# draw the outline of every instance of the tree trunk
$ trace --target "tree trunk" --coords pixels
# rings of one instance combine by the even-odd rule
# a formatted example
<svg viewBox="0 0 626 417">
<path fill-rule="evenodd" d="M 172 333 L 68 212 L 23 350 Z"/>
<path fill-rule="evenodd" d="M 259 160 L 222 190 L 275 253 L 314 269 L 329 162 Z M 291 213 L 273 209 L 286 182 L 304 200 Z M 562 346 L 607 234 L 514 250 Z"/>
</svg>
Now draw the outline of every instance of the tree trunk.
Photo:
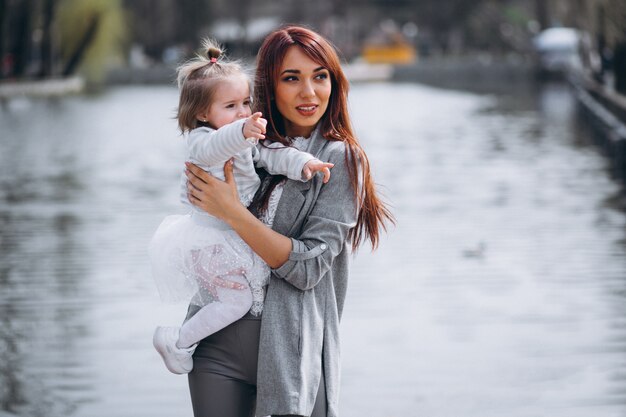
<svg viewBox="0 0 626 417">
<path fill-rule="evenodd" d="M 548 0 L 535 0 L 535 9 L 536 17 L 541 29 L 542 30 L 549 27 L 549 19 Z"/>
<path fill-rule="evenodd" d="M 9 34 L 5 34 L 5 30 L 7 10 L 6 0 L 0 0 L 0 79 L 5 78 L 5 59 L 6 59 L 5 55 L 4 42 L 1 40 L 7 39 L 8 35 Z"/>
<path fill-rule="evenodd" d="M 54 0 L 44 0 L 43 15 L 43 34 L 41 46 L 41 67 L 38 76 L 42 78 L 51 76 L 53 72 L 53 57 L 52 52 L 53 41 L 52 24 L 54 12 Z"/>
<path fill-rule="evenodd" d="M 198 45 L 200 38 L 200 31 L 214 20 L 216 20 L 218 14 L 214 13 L 209 13 L 210 7 L 206 0 L 180 0 L 175 3 L 175 8 L 178 19 L 178 28 L 175 32 L 176 40 L 184 44 L 191 45 Z"/>
<path fill-rule="evenodd" d="M 63 72 L 63 76 L 69 76 L 75 73 L 83 58 L 85 53 L 95 37 L 99 24 L 100 18 L 100 14 L 94 14 L 91 18 L 88 26 L 81 40 L 78 44 L 75 50 L 71 55 L 67 63 Z"/>
<path fill-rule="evenodd" d="M 236 51 L 239 56 L 246 55 L 249 53 L 247 46 L 249 15 L 250 0 L 237 0 L 232 3 L 236 6 L 235 13 L 237 21 L 243 30 L 241 38 L 237 42 L 236 47 L 237 51 Z"/>
<path fill-rule="evenodd" d="M 615 90 L 622 95 L 626 95 L 626 41 L 622 41 L 618 43 L 614 49 L 613 64 L 613 71 L 615 79 Z"/>
<path fill-rule="evenodd" d="M 29 61 L 31 46 L 31 20 L 32 0 L 23 0 L 18 2 L 16 9 L 17 16 L 15 20 L 17 27 L 16 34 L 14 40 L 14 44 L 11 52 L 13 57 L 13 68 L 8 76 L 18 78 L 24 77 Z"/>
</svg>

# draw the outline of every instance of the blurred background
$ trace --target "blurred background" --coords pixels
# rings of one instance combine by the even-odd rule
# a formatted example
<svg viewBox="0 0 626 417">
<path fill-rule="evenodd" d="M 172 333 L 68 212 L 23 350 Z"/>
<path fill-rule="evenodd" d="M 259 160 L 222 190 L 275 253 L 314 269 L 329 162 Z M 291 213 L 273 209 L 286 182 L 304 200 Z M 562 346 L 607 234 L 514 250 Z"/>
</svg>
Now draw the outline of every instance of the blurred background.
<svg viewBox="0 0 626 417">
<path fill-rule="evenodd" d="M 146 247 L 163 216 L 179 211 L 178 181 L 186 153 L 173 116 L 179 97 L 174 83 L 176 66 L 193 55 L 206 35 L 225 44 L 229 54 L 253 67 L 256 50 L 267 33 L 284 23 L 303 23 L 327 36 L 339 49 L 350 84 L 350 113 L 359 138 L 371 159 L 375 178 L 398 220 L 373 255 L 366 246 L 355 255 L 342 327 L 342 364 L 341 416 L 413 417 L 614 417 L 626 415 L 626 4 L 623 0 L 331 0 L 305 1 L 197 0 L 0 0 L 0 417 L 191 416 L 186 378 L 169 374 L 150 342 L 155 325 L 177 325 L 184 317 L 185 305 L 161 305 L 150 275 Z"/>
<path fill-rule="evenodd" d="M 209 36 L 219 39 L 235 57 L 253 58 L 264 36 L 280 24 L 294 22 L 309 25 L 331 39 L 339 49 L 346 62 L 360 61 L 405 64 L 442 57 L 476 56 L 484 60 L 527 61 L 538 51 L 532 39 L 543 30 L 552 27 L 565 27 L 579 30 L 582 63 L 597 72 L 607 70 L 614 62 L 616 74 L 623 74 L 624 28 L 624 2 L 616 0 L 480 0 L 469 2 L 458 0 L 322 0 L 314 2 L 233 0 L 164 0 L 157 3 L 147 0 L 2 0 L 0 4 L 0 55 L 2 59 L 1 78 L 10 80 L 65 77 L 80 73 L 90 82 L 118 81 L 122 69 L 142 69 L 155 71 L 157 67 L 171 68 L 194 53 L 201 37 Z M 553 36 L 541 43 L 540 49 L 547 47 L 566 49 L 567 35 Z M 150 81 L 148 73 L 134 81 Z M 625 82 L 618 78 L 619 87 Z"/>
</svg>

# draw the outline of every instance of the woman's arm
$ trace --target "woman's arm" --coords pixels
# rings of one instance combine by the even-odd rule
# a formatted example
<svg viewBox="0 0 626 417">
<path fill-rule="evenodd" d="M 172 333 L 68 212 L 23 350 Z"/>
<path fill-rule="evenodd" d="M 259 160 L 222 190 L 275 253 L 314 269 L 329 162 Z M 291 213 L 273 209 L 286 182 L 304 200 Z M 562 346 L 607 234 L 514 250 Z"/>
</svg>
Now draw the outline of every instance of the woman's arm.
<svg viewBox="0 0 626 417">
<path fill-rule="evenodd" d="M 251 214 L 238 198 L 236 184 L 234 179 L 232 162 L 228 161 L 224 166 L 225 182 L 217 179 L 195 165 L 187 162 L 187 170 L 189 199 L 192 204 L 228 223 L 252 249 L 256 253 L 272 268 L 279 268 L 287 261 L 292 250 L 292 240 L 274 231 Z"/>
<path fill-rule="evenodd" d="M 285 280 L 298 289 L 305 290 L 314 287 L 332 266 L 334 258 L 343 251 L 351 229 L 357 224 L 357 204 L 344 155 L 343 143 L 336 142 L 337 151 L 333 153 L 329 161 L 334 164 L 333 175 L 328 183 L 323 186 L 298 235 L 290 239 L 268 228 L 252 215 L 236 198 L 236 190 L 230 167 L 226 166 L 224 171 L 229 182 L 223 182 L 214 178 L 200 178 L 201 172 L 194 171 L 187 174 L 190 179 L 190 201 L 195 205 L 229 223 L 249 246 L 273 269 L 276 276 Z"/>
<path fill-rule="evenodd" d="M 297 234 L 292 237 L 292 250 L 287 261 L 273 271 L 276 277 L 283 279 L 300 290 L 307 290 L 316 286 L 333 266 L 335 258 L 345 250 L 349 250 L 346 244 L 351 230 L 356 226 L 358 210 L 354 189 L 345 156 L 345 150 L 343 142 L 334 142 L 327 145 L 332 148 L 327 161 L 334 164 L 333 173 L 330 179 L 319 191 L 314 202 Z"/>
</svg>

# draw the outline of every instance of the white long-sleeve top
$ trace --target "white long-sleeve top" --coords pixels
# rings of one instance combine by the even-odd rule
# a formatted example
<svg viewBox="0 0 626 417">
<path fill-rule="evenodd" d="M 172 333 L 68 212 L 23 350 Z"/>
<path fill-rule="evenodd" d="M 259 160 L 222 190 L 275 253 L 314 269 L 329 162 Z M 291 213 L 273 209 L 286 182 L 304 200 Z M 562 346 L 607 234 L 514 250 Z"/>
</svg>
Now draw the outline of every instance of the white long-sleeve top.
<svg viewBox="0 0 626 417">
<path fill-rule="evenodd" d="M 311 154 L 300 151 L 292 147 L 286 147 L 278 142 L 263 144 L 259 143 L 254 139 L 246 139 L 243 135 L 243 125 L 246 119 L 241 119 L 215 130 L 208 127 L 199 127 L 186 134 L 185 138 L 189 154 L 187 159 L 217 178 L 224 180 L 224 163 L 231 158 L 234 158 L 233 171 L 237 186 L 240 201 L 246 206 L 250 204 L 260 184 L 260 180 L 255 172 L 254 165 L 264 168 L 273 175 L 284 175 L 293 180 L 306 181 L 302 174 L 304 166 L 308 161 L 315 159 Z M 187 179 L 183 172 L 181 180 L 181 192 L 180 199 L 183 204 L 190 206 L 187 196 Z M 207 216 L 206 212 L 192 206 L 194 210 Z"/>
</svg>

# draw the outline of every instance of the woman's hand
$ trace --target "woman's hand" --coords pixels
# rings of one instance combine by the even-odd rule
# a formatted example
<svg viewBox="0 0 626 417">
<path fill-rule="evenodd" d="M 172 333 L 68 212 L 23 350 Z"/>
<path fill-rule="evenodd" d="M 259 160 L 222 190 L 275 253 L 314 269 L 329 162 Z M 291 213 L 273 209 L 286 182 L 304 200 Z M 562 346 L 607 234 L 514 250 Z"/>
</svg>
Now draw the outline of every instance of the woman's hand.
<svg viewBox="0 0 626 417">
<path fill-rule="evenodd" d="M 218 288 L 224 288 L 238 290 L 243 290 L 248 288 L 247 286 L 232 280 L 225 279 L 225 277 L 236 276 L 244 276 L 245 272 L 244 268 L 240 267 L 225 272 L 220 270 L 220 275 L 214 272 L 219 269 L 218 261 L 223 253 L 223 246 L 218 244 L 204 248 L 202 251 L 197 249 L 191 250 L 192 267 L 200 285 L 203 288 L 210 294 L 214 300 L 219 301 Z M 207 256 L 203 256 L 206 252 Z"/>
<path fill-rule="evenodd" d="M 187 168 L 186 173 L 188 180 L 188 197 L 191 204 L 223 220 L 230 225 L 237 234 L 267 263 L 270 268 L 277 268 L 281 266 L 287 261 L 292 250 L 292 240 L 271 229 L 264 224 L 251 213 L 247 209 L 239 200 L 235 180 L 234 180 L 232 163 L 227 162 L 224 167 L 225 182 L 213 177 L 194 164 L 186 163 Z"/>
<path fill-rule="evenodd" d="M 186 175 L 188 179 L 187 191 L 190 203 L 208 213 L 227 222 L 232 215 L 239 209 L 243 207 L 239 199 L 235 180 L 233 174 L 233 165 L 232 160 L 228 160 L 224 166 L 225 181 L 219 180 L 192 163 L 186 162 Z"/>
</svg>

